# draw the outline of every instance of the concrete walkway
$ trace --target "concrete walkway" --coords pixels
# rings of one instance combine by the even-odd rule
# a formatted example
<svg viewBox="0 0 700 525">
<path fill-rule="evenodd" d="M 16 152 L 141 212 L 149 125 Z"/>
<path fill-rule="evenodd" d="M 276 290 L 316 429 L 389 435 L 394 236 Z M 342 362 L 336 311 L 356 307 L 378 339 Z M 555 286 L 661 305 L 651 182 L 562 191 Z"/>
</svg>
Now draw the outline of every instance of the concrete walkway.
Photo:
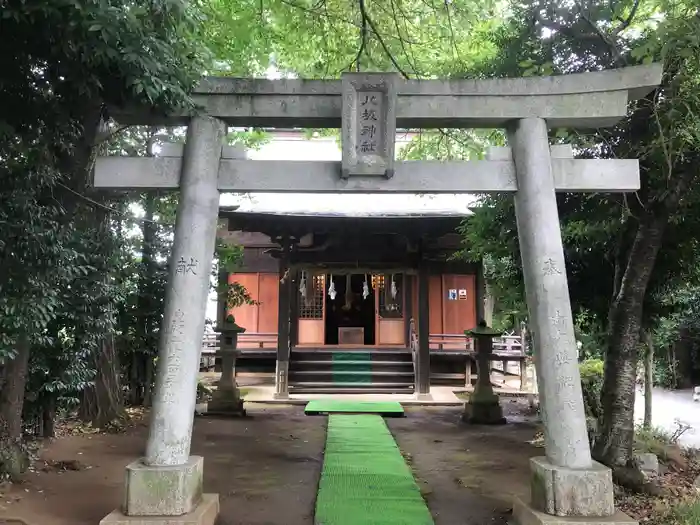
<svg viewBox="0 0 700 525">
<path fill-rule="evenodd" d="M 652 397 L 652 424 L 670 433 L 676 431 L 678 427 L 677 420 L 692 427 L 681 436 L 679 443 L 687 447 L 700 448 L 700 402 L 694 402 L 692 390 L 668 390 L 654 387 Z M 642 423 L 644 415 L 644 394 L 642 390 L 638 390 L 635 399 L 635 421 Z"/>
<path fill-rule="evenodd" d="M 282 400 L 274 399 L 274 386 L 269 385 L 244 386 L 247 391 L 245 401 L 253 403 L 278 404 L 304 404 L 311 400 L 323 398 L 323 399 L 336 398 L 372 401 L 386 400 L 397 401 L 404 405 L 441 406 L 461 406 L 464 402 L 454 394 L 455 387 L 448 387 L 432 386 L 431 391 L 432 400 L 417 400 L 413 394 L 291 394 L 288 400 Z"/>
</svg>

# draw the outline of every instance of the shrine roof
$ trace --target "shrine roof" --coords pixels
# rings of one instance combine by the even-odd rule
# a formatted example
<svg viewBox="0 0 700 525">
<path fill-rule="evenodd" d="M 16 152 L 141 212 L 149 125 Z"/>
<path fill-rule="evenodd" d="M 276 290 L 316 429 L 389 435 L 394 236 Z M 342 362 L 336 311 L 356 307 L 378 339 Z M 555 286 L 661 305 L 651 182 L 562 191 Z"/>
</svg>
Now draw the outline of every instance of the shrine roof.
<svg viewBox="0 0 700 525">
<path fill-rule="evenodd" d="M 404 213 L 396 212 L 378 212 L 364 211 L 352 214 L 344 213 L 324 212 L 320 213 L 308 212 L 283 213 L 271 211 L 261 212 L 248 212 L 222 208 L 218 217 L 228 220 L 228 231 L 234 231 L 262 233 L 271 237 L 288 236 L 301 237 L 308 234 L 317 234 L 336 236 L 340 235 L 349 242 L 355 237 L 379 236 L 396 235 L 416 240 L 423 238 L 435 239 L 446 236 L 458 236 L 457 230 L 469 213 L 439 212 L 433 211 L 421 212 L 413 211 Z"/>
</svg>

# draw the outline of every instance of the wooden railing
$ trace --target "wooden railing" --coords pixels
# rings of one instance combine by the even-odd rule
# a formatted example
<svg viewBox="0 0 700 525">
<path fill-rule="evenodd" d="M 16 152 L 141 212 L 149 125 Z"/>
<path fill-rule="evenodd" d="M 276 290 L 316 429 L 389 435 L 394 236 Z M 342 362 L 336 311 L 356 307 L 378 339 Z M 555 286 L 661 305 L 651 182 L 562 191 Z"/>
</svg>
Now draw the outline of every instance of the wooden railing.
<svg viewBox="0 0 700 525">
<path fill-rule="evenodd" d="M 521 390 L 525 389 L 527 382 L 527 359 L 525 346 L 523 345 L 521 336 L 509 334 L 493 339 L 493 357 L 491 371 L 501 375 L 500 384 L 493 384 L 498 387 L 504 386 L 508 377 L 519 377 Z M 446 355 L 451 353 L 458 354 L 465 351 L 468 356 L 465 373 L 466 386 L 470 386 L 473 378 L 472 371 L 472 364 L 474 360 L 475 349 L 473 339 L 463 334 L 430 334 L 429 343 L 431 352 L 441 352 Z M 517 363 L 517 372 L 513 372 L 508 366 L 513 362 Z"/>
<path fill-rule="evenodd" d="M 431 334 L 429 340 L 430 349 L 434 351 L 467 351 L 469 354 L 475 351 L 473 339 L 463 334 Z M 521 336 L 511 335 L 505 335 L 494 339 L 493 344 L 493 350 L 496 355 L 524 355 L 525 353 L 521 340 Z"/>
<path fill-rule="evenodd" d="M 429 338 L 429 344 L 431 351 L 465 351 L 470 354 L 474 352 L 473 340 L 463 334 L 431 334 Z M 277 349 L 277 333 L 250 333 L 246 332 L 238 335 L 238 348 L 242 350 L 265 349 Z M 517 356 L 525 354 L 520 336 L 508 335 L 499 338 L 495 338 L 493 344 L 494 354 L 501 356 Z M 202 347 L 202 354 L 214 353 L 219 349 L 218 333 L 206 333 L 203 338 Z M 415 344 L 417 344 L 417 333 L 415 319 L 410 320 L 410 337 L 409 346 L 414 344 L 413 338 L 416 338 Z"/>
<path fill-rule="evenodd" d="M 238 349 L 245 353 L 246 351 L 251 352 L 262 349 L 273 350 L 277 349 L 277 333 L 244 333 L 238 335 Z M 200 370 L 204 371 L 214 369 L 215 365 L 216 355 L 220 347 L 220 339 L 221 335 L 217 333 L 205 333 L 203 339 L 200 360 Z"/>
<path fill-rule="evenodd" d="M 238 348 L 242 350 L 265 349 L 276 349 L 278 345 L 278 333 L 246 333 L 248 332 L 238 335 Z"/>
<path fill-rule="evenodd" d="M 238 335 L 238 349 L 243 350 L 271 349 L 272 350 L 277 348 L 277 333 L 243 333 Z M 202 354 L 215 353 L 219 350 L 219 340 L 220 334 L 216 333 L 205 333 L 202 344 Z"/>
</svg>

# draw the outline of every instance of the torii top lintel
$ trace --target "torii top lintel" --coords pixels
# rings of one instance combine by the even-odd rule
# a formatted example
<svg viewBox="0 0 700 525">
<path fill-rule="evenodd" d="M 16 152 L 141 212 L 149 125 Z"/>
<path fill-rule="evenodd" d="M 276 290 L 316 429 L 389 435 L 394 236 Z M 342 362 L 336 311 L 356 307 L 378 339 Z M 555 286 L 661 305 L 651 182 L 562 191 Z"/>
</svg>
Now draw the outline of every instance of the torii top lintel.
<svg viewBox="0 0 700 525">
<path fill-rule="evenodd" d="M 628 102 L 644 96 L 660 84 L 662 73 L 661 63 L 603 71 L 544 77 L 508 78 L 478 80 L 466 79 L 436 80 L 396 80 L 396 127 L 401 128 L 463 128 L 504 127 L 510 120 L 533 117 L 546 119 L 550 127 L 590 128 L 611 126 L 625 116 Z M 230 125 L 287 128 L 310 127 L 340 128 L 343 109 L 342 84 L 341 80 L 309 80 L 287 79 L 277 80 L 206 77 L 191 94 L 201 112 L 227 121 Z M 144 108 L 111 108 L 111 116 L 124 125 L 174 125 L 187 123 L 192 113 L 158 115 Z"/>
</svg>

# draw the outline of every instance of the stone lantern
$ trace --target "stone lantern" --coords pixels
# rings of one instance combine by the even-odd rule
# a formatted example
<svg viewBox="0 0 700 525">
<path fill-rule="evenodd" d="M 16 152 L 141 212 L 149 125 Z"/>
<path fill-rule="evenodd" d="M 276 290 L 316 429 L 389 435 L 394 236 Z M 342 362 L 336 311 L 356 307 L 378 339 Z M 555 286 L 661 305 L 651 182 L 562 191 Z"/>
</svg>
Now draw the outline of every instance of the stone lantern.
<svg viewBox="0 0 700 525">
<path fill-rule="evenodd" d="M 477 366 L 477 381 L 473 393 L 465 404 L 462 420 L 473 424 L 486 424 L 493 425 L 506 423 L 498 397 L 494 392 L 490 377 L 490 370 L 492 358 L 493 338 L 502 334 L 487 326 L 486 322 L 482 320 L 474 330 L 465 330 L 465 335 L 473 338 L 475 343 Z"/>
<path fill-rule="evenodd" d="M 207 406 L 207 415 L 245 416 L 245 411 L 235 377 L 235 365 L 240 352 L 237 348 L 238 335 L 245 332 L 245 328 L 236 324 L 235 319 L 232 315 L 228 315 L 222 325 L 216 328 L 220 335 L 219 350 L 217 354 L 221 357 L 221 376 L 211 400 Z"/>
</svg>

